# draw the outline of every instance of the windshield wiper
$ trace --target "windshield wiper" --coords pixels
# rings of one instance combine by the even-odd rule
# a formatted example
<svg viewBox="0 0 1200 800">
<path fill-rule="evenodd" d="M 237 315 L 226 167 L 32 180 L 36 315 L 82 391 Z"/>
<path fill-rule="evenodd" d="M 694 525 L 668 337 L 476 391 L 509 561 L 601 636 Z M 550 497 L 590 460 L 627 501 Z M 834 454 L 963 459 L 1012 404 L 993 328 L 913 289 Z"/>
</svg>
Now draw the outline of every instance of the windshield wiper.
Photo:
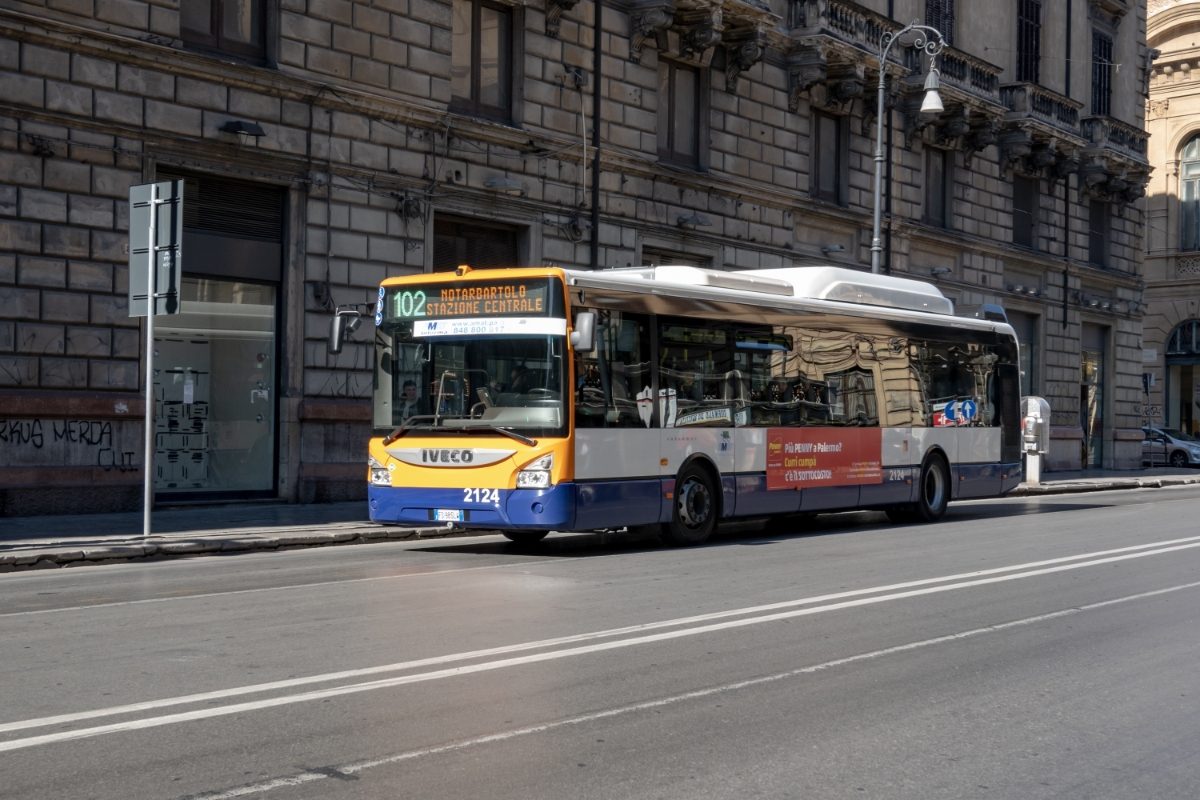
<svg viewBox="0 0 1200 800">
<path fill-rule="evenodd" d="M 537 440 L 507 428 L 491 425 L 484 426 L 473 426 L 462 429 L 465 430 L 484 430 L 501 434 L 532 447 L 537 444 Z"/>
<path fill-rule="evenodd" d="M 428 427 L 438 430 L 449 430 L 443 425 L 435 424 L 439 417 L 435 415 L 412 416 L 399 427 L 383 438 L 382 443 L 385 447 L 421 425 L 425 421 L 436 421 Z M 498 433 L 530 446 L 536 445 L 538 440 L 507 428 L 491 425 L 470 425 L 451 429 L 457 432 L 469 433 L 475 431 L 484 431 Z M 443 416 L 439 418 L 443 420 L 447 418 Z"/>
<path fill-rule="evenodd" d="M 436 420 L 436 415 L 414 415 L 405 420 L 402 425 L 383 438 L 382 443 L 385 446 L 398 439 L 414 428 L 424 420 Z"/>
</svg>

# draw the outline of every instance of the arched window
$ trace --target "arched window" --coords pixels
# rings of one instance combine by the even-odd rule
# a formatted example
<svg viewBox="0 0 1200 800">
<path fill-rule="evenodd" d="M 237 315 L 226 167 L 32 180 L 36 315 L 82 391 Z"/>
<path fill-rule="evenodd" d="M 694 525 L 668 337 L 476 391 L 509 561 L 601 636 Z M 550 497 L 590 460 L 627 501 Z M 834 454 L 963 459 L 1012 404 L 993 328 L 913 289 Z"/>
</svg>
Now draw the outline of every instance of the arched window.
<svg viewBox="0 0 1200 800">
<path fill-rule="evenodd" d="M 1192 319 L 1184 322 L 1177 326 L 1172 333 L 1167 345 L 1167 356 L 1200 356 L 1200 320 Z"/>
<path fill-rule="evenodd" d="M 1184 146 L 1180 159 L 1180 216 L 1181 222 L 1180 251 L 1193 251 L 1200 250 L 1200 135 L 1195 135 Z"/>
</svg>

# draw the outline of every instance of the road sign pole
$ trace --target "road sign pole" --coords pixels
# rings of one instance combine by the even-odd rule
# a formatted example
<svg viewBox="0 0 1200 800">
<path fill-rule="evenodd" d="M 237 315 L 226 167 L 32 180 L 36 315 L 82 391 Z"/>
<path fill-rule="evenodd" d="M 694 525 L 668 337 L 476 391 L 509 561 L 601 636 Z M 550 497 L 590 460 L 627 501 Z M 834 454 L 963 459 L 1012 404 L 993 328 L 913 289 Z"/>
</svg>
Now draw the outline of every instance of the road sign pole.
<svg viewBox="0 0 1200 800">
<path fill-rule="evenodd" d="M 145 315 L 145 375 L 143 537 L 150 536 L 155 468 L 154 463 L 156 433 L 155 424 L 154 347 L 155 316 L 160 313 L 175 314 L 180 312 L 182 254 L 184 181 L 176 180 L 130 187 L 129 230 L 129 312 L 131 317 Z"/>
<path fill-rule="evenodd" d="M 157 208 L 158 196 L 157 185 L 151 188 L 149 224 L 149 245 L 146 257 L 147 273 L 147 302 L 146 327 L 145 426 L 144 446 L 143 537 L 148 538 L 151 532 L 151 515 L 153 500 L 154 430 L 154 374 L 153 370 L 154 356 L 154 325 L 157 297 L 156 265 L 157 251 Z"/>
</svg>

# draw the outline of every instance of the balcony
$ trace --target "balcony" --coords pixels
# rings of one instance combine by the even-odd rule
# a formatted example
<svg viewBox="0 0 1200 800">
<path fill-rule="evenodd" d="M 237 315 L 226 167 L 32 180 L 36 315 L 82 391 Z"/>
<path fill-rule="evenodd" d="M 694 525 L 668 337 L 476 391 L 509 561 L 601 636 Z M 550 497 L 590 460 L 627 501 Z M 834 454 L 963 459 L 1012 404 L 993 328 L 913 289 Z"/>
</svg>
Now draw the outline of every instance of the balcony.
<svg viewBox="0 0 1200 800">
<path fill-rule="evenodd" d="M 789 95 L 793 109 L 797 106 L 799 94 L 821 83 L 820 97 L 845 97 L 847 93 L 847 73 L 855 73 L 860 84 L 866 84 L 868 68 L 879 69 L 878 61 L 883 34 L 900 30 L 904 25 L 848 0 L 798 0 L 790 6 L 789 37 L 794 44 L 789 55 Z M 998 119 L 1002 111 L 999 90 L 999 67 L 947 46 L 938 57 L 944 97 L 955 118 L 965 118 L 978 129 L 984 118 Z M 924 74 L 923 51 L 897 43 L 888 52 L 892 75 L 917 76 Z M 912 86 L 898 85 L 898 92 L 911 93 Z"/>
<path fill-rule="evenodd" d="M 1081 137 L 1080 118 L 1081 103 L 1032 83 L 1013 83 L 1000 86 L 1001 101 L 1008 110 L 1005 121 L 1014 122 L 1029 121 L 1051 133 L 1065 134 L 1077 138 Z"/>
</svg>

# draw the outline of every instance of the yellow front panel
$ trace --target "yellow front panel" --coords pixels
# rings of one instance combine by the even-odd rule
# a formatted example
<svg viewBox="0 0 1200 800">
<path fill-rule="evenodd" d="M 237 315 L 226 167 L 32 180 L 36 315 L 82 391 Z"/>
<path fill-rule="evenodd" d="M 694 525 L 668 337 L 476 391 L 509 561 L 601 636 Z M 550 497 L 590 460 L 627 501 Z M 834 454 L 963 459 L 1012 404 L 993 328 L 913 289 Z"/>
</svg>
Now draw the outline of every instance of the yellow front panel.
<svg viewBox="0 0 1200 800">
<path fill-rule="evenodd" d="M 420 437 L 409 434 L 384 446 L 382 438 L 376 437 L 370 441 L 369 454 L 380 464 L 388 468 L 394 487 L 449 488 L 469 487 L 492 489 L 516 489 L 517 473 L 529 463 L 549 453 L 554 453 L 554 464 L 551 475 L 553 485 L 569 481 L 573 474 L 573 450 L 570 439 L 542 440 L 534 448 L 505 437 Z M 511 455 L 489 463 L 472 463 L 489 457 L 500 451 L 511 451 Z"/>
</svg>

